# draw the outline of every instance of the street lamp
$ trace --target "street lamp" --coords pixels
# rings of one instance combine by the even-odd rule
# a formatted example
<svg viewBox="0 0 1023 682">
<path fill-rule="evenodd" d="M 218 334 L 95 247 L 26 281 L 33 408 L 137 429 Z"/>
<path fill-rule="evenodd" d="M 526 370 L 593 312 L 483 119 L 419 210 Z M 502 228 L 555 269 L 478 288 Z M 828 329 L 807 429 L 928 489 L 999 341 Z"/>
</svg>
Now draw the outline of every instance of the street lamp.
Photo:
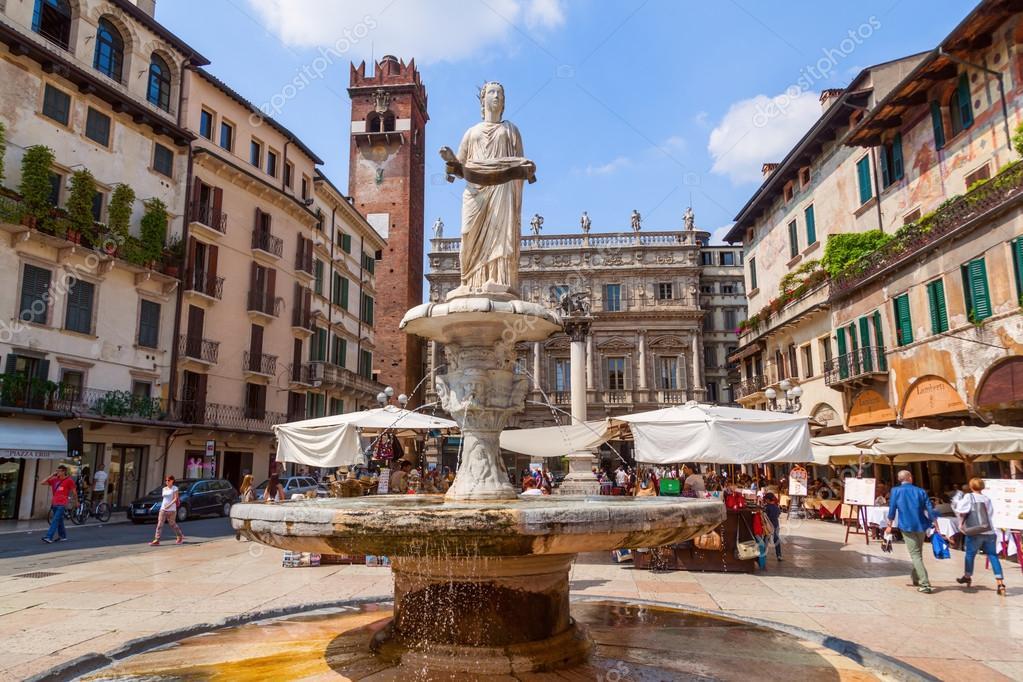
<svg viewBox="0 0 1023 682">
<path fill-rule="evenodd" d="M 773 388 L 766 389 L 764 393 L 769 403 L 769 410 L 790 413 L 797 413 L 801 408 L 801 397 L 803 393 L 803 389 L 798 385 L 794 386 L 787 378 L 779 382 L 778 386 L 784 396 L 784 403 L 779 403 L 779 393 Z"/>
</svg>

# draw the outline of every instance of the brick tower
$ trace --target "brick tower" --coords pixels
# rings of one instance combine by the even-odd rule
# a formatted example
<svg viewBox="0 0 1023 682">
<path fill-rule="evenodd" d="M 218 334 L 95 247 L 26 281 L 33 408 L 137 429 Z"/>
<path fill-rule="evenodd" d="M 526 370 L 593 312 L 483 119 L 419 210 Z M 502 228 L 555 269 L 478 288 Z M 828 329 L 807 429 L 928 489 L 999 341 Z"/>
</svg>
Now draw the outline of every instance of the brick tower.
<svg viewBox="0 0 1023 682">
<path fill-rule="evenodd" d="M 407 64 L 388 54 L 375 64 L 374 72 L 367 77 L 365 62 L 351 66 L 349 92 L 352 103 L 349 191 L 355 206 L 388 242 L 381 261 L 376 264 L 375 349 L 373 365 L 380 381 L 411 397 L 413 404 L 421 404 L 424 387 L 413 397 L 412 390 L 423 377 L 421 340 L 398 329 L 398 325 L 407 310 L 423 302 L 425 129 L 428 118 L 426 91 L 413 60 Z"/>
</svg>

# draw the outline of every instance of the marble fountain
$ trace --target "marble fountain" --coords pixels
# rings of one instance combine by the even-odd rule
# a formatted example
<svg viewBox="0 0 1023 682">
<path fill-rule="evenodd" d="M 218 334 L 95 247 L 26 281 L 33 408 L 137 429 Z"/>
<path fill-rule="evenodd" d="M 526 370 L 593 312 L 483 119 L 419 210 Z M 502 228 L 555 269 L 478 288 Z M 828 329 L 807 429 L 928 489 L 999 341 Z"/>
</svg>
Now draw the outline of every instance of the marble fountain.
<svg viewBox="0 0 1023 682">
<path fill-rule="evenodd" d="M 441 149 L 449 174 L 466 180 L 462 211 L 461 284 L 444 302 L 424 304 L 409 310 L 401 324 L 405 331 L 444 344 L 447 372 L 434 379 L 443 406 L 461 426 L 463 449 L 456 477 L 446 496 L 386 496 L 235 505 L 230 518 L 239 536 L 271 547 L 310 552 L 384 555 L 390 557 L 394 583 L 393 604 L 347 607 L 254 625 L 233 627 L 134 657 L 89 679 L 312 679 L 343 677 L 353 679 L 519 679 L 536 675 L 551 679 L 676 679 L 691 674 L 704 679 L 740 679 L 753 672 L 772 671 L 769 656 L 803 646 L 798 639 L 759 627 L 651 605 L 579 602 L 570 610 L 569 572 L 578 554 L 619 548 L 652 547 L 683 541 L 716 527 L 726 516 L 719 501 L 660 497 L 653 498 L 520 496 L 513 489 L 500 455 L 499 435 L 511 415 L 523 409 L 528 380 L 513 370 L 516 342 L 542 340 L 562 329 L 558 316 L 540 305 L 520 300 L 516 292 L 523 183 L 534 181 L 535 165 L 524 157 L 518 128 L 503 119 L 504 92 L 499 83 L 486 83 L 479 94 L 483 121 L 468 129 L 457 152 Z M 738 667 L 725 651 L 732 644 L 760 652 Z M 802 671 L 834 669 L 817 651 L 814 665 Z M 691 649 L 683 669 L 677 653 Z M 796 672 L 780 663 L 777 672 Z"/>
</svg>

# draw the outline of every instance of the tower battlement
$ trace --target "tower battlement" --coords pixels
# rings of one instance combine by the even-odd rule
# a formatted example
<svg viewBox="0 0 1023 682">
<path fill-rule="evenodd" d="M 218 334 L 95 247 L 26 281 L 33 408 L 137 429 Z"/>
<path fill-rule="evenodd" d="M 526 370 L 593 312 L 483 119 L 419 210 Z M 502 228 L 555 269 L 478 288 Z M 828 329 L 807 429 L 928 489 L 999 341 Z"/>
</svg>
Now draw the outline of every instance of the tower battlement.
<svg viewBox="0 0 1023 682">
<path fill-rule="evenodd" d="M 407 63 L 391 55 L 387 55 L 375 62 L 371 75 L 366 74 L 367 69 L 365 60 L 357 65 L 350 63 L 350 78 L 349 91 L 350 95 L 355 96 L 361 88 L 403 88 L 410 87 L 415 92 L 421 108 L 425 111 L 427 104 L 427 93 L 413 58 Z"/>
</svg>

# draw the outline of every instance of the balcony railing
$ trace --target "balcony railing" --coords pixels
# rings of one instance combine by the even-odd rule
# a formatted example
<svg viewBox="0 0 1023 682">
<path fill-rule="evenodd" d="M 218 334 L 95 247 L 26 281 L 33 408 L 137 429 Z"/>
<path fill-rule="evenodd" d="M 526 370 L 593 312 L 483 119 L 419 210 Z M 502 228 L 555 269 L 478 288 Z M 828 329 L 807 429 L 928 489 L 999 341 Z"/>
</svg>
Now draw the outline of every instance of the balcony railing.
<svg viewBox="0 0 1023 682">
<path fill-rule="evenodd" d="M 603 397 L 603 402 L 606 404 L 630 404 L 632 401 L 632 395 L 630 390 L 609 390 L 604 392 Z"/>
<path fill-rule="evenodd" d="M 218 361 L 219 347 L 219 342 L 195 336 L 187 335 L 179 335 L 179 354 L 184 357 L 208 364 L 214 364 Z"/>
<path fill-rule="evenodd" d="M 213 230 L 222 234 L 226 234 L 227 214 L 222 211 L 215 210 L 213 206 L 207 203 L 193 201 L 191 205 L 190 214 L 190 221 L 199 223 Z"/>
<path fill-rule="evenodd" d="M 830 386 L 853 380 L 861 380 L 875 374 L 887 374 L 887 362 L 884 348 L 871 346 L 858 349 L 852 352 L 825 361 L 824 366 L 825 385 Z"/>
<path fill-rule="evenodd" d="M 243 356 L 243 370 L 246 372 L 270 376 L 274 376 L 276 373 L 277 356 L 263 353 L 258 354 L 254 354 L 249 351 L 244 351 Z"/>
<path fill-rule="evenodd" d="M 1023 196 L 1023 164 L 1018 164 L 938 209 L 932 216 L 904 228 L 886 245 L 853 264 L 833 278 L 831 288 L 831 298 L 839 298 L 851 295 L 866 281 L 885 271 L 896 267 L 919 257 L 921 253 L 943 238 L 962 229 L 970 229 L 981 224 L 981 218 Z"/>
<path fill-rule="evenodd" d="M 555 234 L 543 236 L 525 236 L 521 238 L 521 249 L 550 249 L 588 247 L 607 249 L 641 246 L 674 246 L 679 245 L 694 246 L 698 245 L 698 233 L 681 231 L 635 232 L 582 234 Z M 431 252 L 460 252 L 460 239 L 455 238 L 431 240 Z"/>
<path fill-rule="evenodd" d="M 760 375 L 751 377 L 737 384 L 735 394 L 736 400 L 758 392 L 764 390 L 767 384 L 766 376 Z"/>
<path fill-rule="evenodd" d="M 275 236 L 268 232 L 254 231 L 252 235 L 252 250 L 259 250 L 280 258 L 283 253 L 283 240 L 279 237 Z"/>
<path fill-rule="evenodd" d="M 193 271 L 186 276 L 186 291 L 193 291 L 218 300 L 222 299 L 224 279 L 223 277 L 214 276 L 202 271 Z"/>
<path fill-rule="evenodd" d="M 312 252 L 304 254 L 300 253 L 296 253 L 295 267 L 297 271 L 304 272 L 311 276 L 314 276 Z"/>
<path fill-rule="evenodd" d="M 312 363 L 298 363 L 290 365 L 290 378 L 292 383 L 307 385 L 311 386 L 314 382 L 315 377 L 313 372 Z"/>
<path fill-rule="evenodd" d="M 252 408 L 190 400 L 180 400 L 179 405 L 179 412 L 182 422 L 221 428 L 260 432 L 270 432 L 272 426 L 285 423 L 288 419 L 284 413 L 251 409 Z"/>
<path fill-rule="evenodd" d="M 313 318 L 311 311 L 296 308 L 293 312 L 292 319 L 292 326 L 309 331 L 314 331 Z"/>
<path fill-rule="evenodd" d="M 274 298 L 266 291 L 250 290 L 248 298 L 247 310 L 264 314 L 270 316 L 277 317 L 280 313 L 280 309 L 284 301 L 280 298 Z"/>
<path fill-rule="evenodd" d="M 370 396 L 375 396 L 384 389 L 383 384 L 364 377 L 348 369 L 332 363 L 320 361 L 308 362 L 310 383 L 318 382 L 328 388 L 357 391 L 364 393 Z"/>
<path fill-rule="evenodd" d="M 571 391 L 552 391 L 547 393 L 547 396 L 552 405 L 567 405 L 571 403 Z"/>
<path fill-rule="evenodd" d="M 679 389 L 658 389 L 657 394 L 657 399 L 660 404 L 669 405 L 677 405 L 684 404 L 687 400 L 687 391 Z"/>
<path fill-rule="evenodd" d="M 2 374 L 0 378 L 0 406 L 7 408 L 29 409 L 59 412 L 70 412 L 70 400 L 66 391 L 62 391 L 60 386 L 49 381 L 31 377 L 21 374 Z"/>
<path fill-rule="evenodd" d="M 155 421 L 171 419 L 175 416 L 168 401 L 157 397 L 138 395 L 126 390 L 109 390 L 89 388 L 80 388 L 64 385 L 60 389 L 71 402 L 71 408 L 76 414 L 114 419 Z"/>
</svg>

